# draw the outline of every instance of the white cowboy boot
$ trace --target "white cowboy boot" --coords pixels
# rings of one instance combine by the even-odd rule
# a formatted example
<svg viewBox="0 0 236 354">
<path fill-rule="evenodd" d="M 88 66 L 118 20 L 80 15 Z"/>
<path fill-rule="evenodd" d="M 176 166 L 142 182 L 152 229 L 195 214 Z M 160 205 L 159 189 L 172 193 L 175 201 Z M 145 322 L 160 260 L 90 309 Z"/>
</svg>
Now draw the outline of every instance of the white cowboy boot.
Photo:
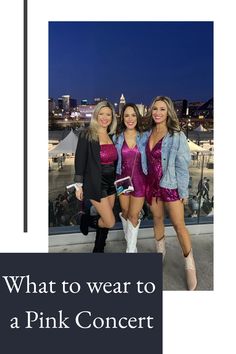
<svg viewBox="0 0 236 354">
<path fill-rule="evenodd" d="M 156 246 L 157 253 L 162 253 L 162 260 L 164 261 L 165 256 L 166 252 L 165 241 L 165 236 L 164 236 L 159 240 L 155 239 L 156 245 Z"/>
<path fill-rule="evenodd" d="M 137 225 L 135 228 L 130 221 L 130 220 L 127 219 L 127 248 L 126 253 L 137 253 L 137 238 L 140 224 L 141 220 L 139 220 Z"/>
<path fill-rule="evenodd" d="M 196 269 L 195 264 L 195 262 L 193 256 L 192 248 L 189 253 L 185 258 L 184 256 L 185 261 L 185 265 L 186 277 L 188 289 L 189 290 L 194 291 L 197 285 Z"/>
</svg>

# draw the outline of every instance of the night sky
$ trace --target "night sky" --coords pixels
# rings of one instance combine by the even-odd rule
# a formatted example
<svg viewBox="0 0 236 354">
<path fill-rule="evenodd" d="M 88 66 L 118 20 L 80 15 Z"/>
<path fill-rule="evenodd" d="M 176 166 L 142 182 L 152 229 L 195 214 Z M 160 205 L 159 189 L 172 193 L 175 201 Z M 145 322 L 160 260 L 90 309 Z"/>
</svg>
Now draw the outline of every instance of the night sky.
<svg viewBox="0 0 236 354">
<path fill-rule="evenodd" d="M 174 99 L 186 99 L 190 101 L 206 101 L 213 97 L 213 22 L 49 22 L 49 96 L 56 99 L 64 94 L 69 94 L 77 100 L 86 99 L 92 104 L 94 97 L 106 97 L 112 102 L 118 102 L 122 92 L 128 102 L 150 104 L 151 100 L 158 95 L 166 95 Z"/>
</svg>

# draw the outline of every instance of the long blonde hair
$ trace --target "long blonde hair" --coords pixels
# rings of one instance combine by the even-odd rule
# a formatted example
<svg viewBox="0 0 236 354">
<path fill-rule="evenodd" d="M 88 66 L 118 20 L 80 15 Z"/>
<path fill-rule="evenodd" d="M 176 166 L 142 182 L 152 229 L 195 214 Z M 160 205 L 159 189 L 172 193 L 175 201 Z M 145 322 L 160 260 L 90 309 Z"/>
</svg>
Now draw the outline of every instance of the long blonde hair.
<svg viewBox="0 0 236 354">
<path fill-rule="evenodd" d="M 98 141 L 98 127 L 99 129 L 98 120 L 98 115 L 101 109 L 105 107 L 107 107 L 111 109 L 112 113 L 112 121 L 108 128 L 108 134 L 111 135 L 115 133 L 117 125 L 117 121 L 114 107 L 113 106 L 110 102 L 106 101 L 100 101 L 96 106 L 92 116 L 88 130 L 88 139 Z"/>
<path fill-rule="evenodd" d="M 180 126 L 178 118 L 174 108 L 174 105 L 172 101 L 169 97 L 165 96 L 157 96 L 152 102 L 146 116 L 148 120 L 148 125 L 149 129 L 150 129 L 155 126 L 155 123 L 152 117 L 152 113 L 153 109 L 154 106 L 157 101 L 161 101 L 165 103 L 167 107 L 167 120 L 166 122 L 169 133 L 172 134 L 175 132 L 180 132 Z"/>
</svg>

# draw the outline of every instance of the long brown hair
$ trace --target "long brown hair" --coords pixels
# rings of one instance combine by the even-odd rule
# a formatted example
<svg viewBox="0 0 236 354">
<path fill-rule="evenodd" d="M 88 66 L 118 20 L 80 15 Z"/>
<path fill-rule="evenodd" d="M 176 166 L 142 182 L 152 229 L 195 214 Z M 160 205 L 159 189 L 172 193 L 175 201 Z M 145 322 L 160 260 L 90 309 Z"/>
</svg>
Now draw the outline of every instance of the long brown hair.
<svg viewBox="0 0 236 354">
<path fill-rule="evenodd" d="M 169 97 L 165 96 L 157 96 L 152 102 L 150 106 L 147 114 L 146 117 L 148 121 L 148 128 L 151 129 L 155 126 L 155 123 L 152 116 L 153 108 L 155 104 L 157 101 L 161 101 L 165 103 L 167 107 L 167 120 L 166 122 L 168 131 L 172 136 L 174 132 L 180 132 L 180 126 L 178 118 L 174 108 L 174 105 L 172 101 Z"/>
<path fill-rule="evenodd" d="M 120 123 L 117 128 L 117 135 L 118 135 L 125 131 L 127 127 L 126 126 L 124 122 L 124 115 L 126 108 L 130 107 L 133 108 L 137 118 L 137 124 L 135 127 L 135 128 L 137 131 L 142 133 L 143 130 L 142 125 L 142 117 L 139 111 L 137 106 L 133 103 L 126 103 L 123 107 L 121 113 L 121 118 Z"/>
</svg>

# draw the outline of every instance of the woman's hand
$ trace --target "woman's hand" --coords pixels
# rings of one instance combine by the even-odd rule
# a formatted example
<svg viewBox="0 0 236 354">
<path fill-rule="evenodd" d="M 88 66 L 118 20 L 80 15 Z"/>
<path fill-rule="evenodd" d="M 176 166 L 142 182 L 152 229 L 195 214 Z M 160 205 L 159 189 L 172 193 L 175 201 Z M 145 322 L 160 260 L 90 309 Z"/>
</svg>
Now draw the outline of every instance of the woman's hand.
<svg viewBox="0 0 236 354">
<path fill-rule="evenodd" d="M 81 201 L 83 200 L 83 188 L 80 186 L 79 185 L 76 189 L 76 190 L 75 194 L 77 199 Z"/>
<path fill-rule="evenodd" d="M 182 198 L 181 200 L 184 205 L 187 205 L 188 203 L 188 198 Z"/>
</svg>

